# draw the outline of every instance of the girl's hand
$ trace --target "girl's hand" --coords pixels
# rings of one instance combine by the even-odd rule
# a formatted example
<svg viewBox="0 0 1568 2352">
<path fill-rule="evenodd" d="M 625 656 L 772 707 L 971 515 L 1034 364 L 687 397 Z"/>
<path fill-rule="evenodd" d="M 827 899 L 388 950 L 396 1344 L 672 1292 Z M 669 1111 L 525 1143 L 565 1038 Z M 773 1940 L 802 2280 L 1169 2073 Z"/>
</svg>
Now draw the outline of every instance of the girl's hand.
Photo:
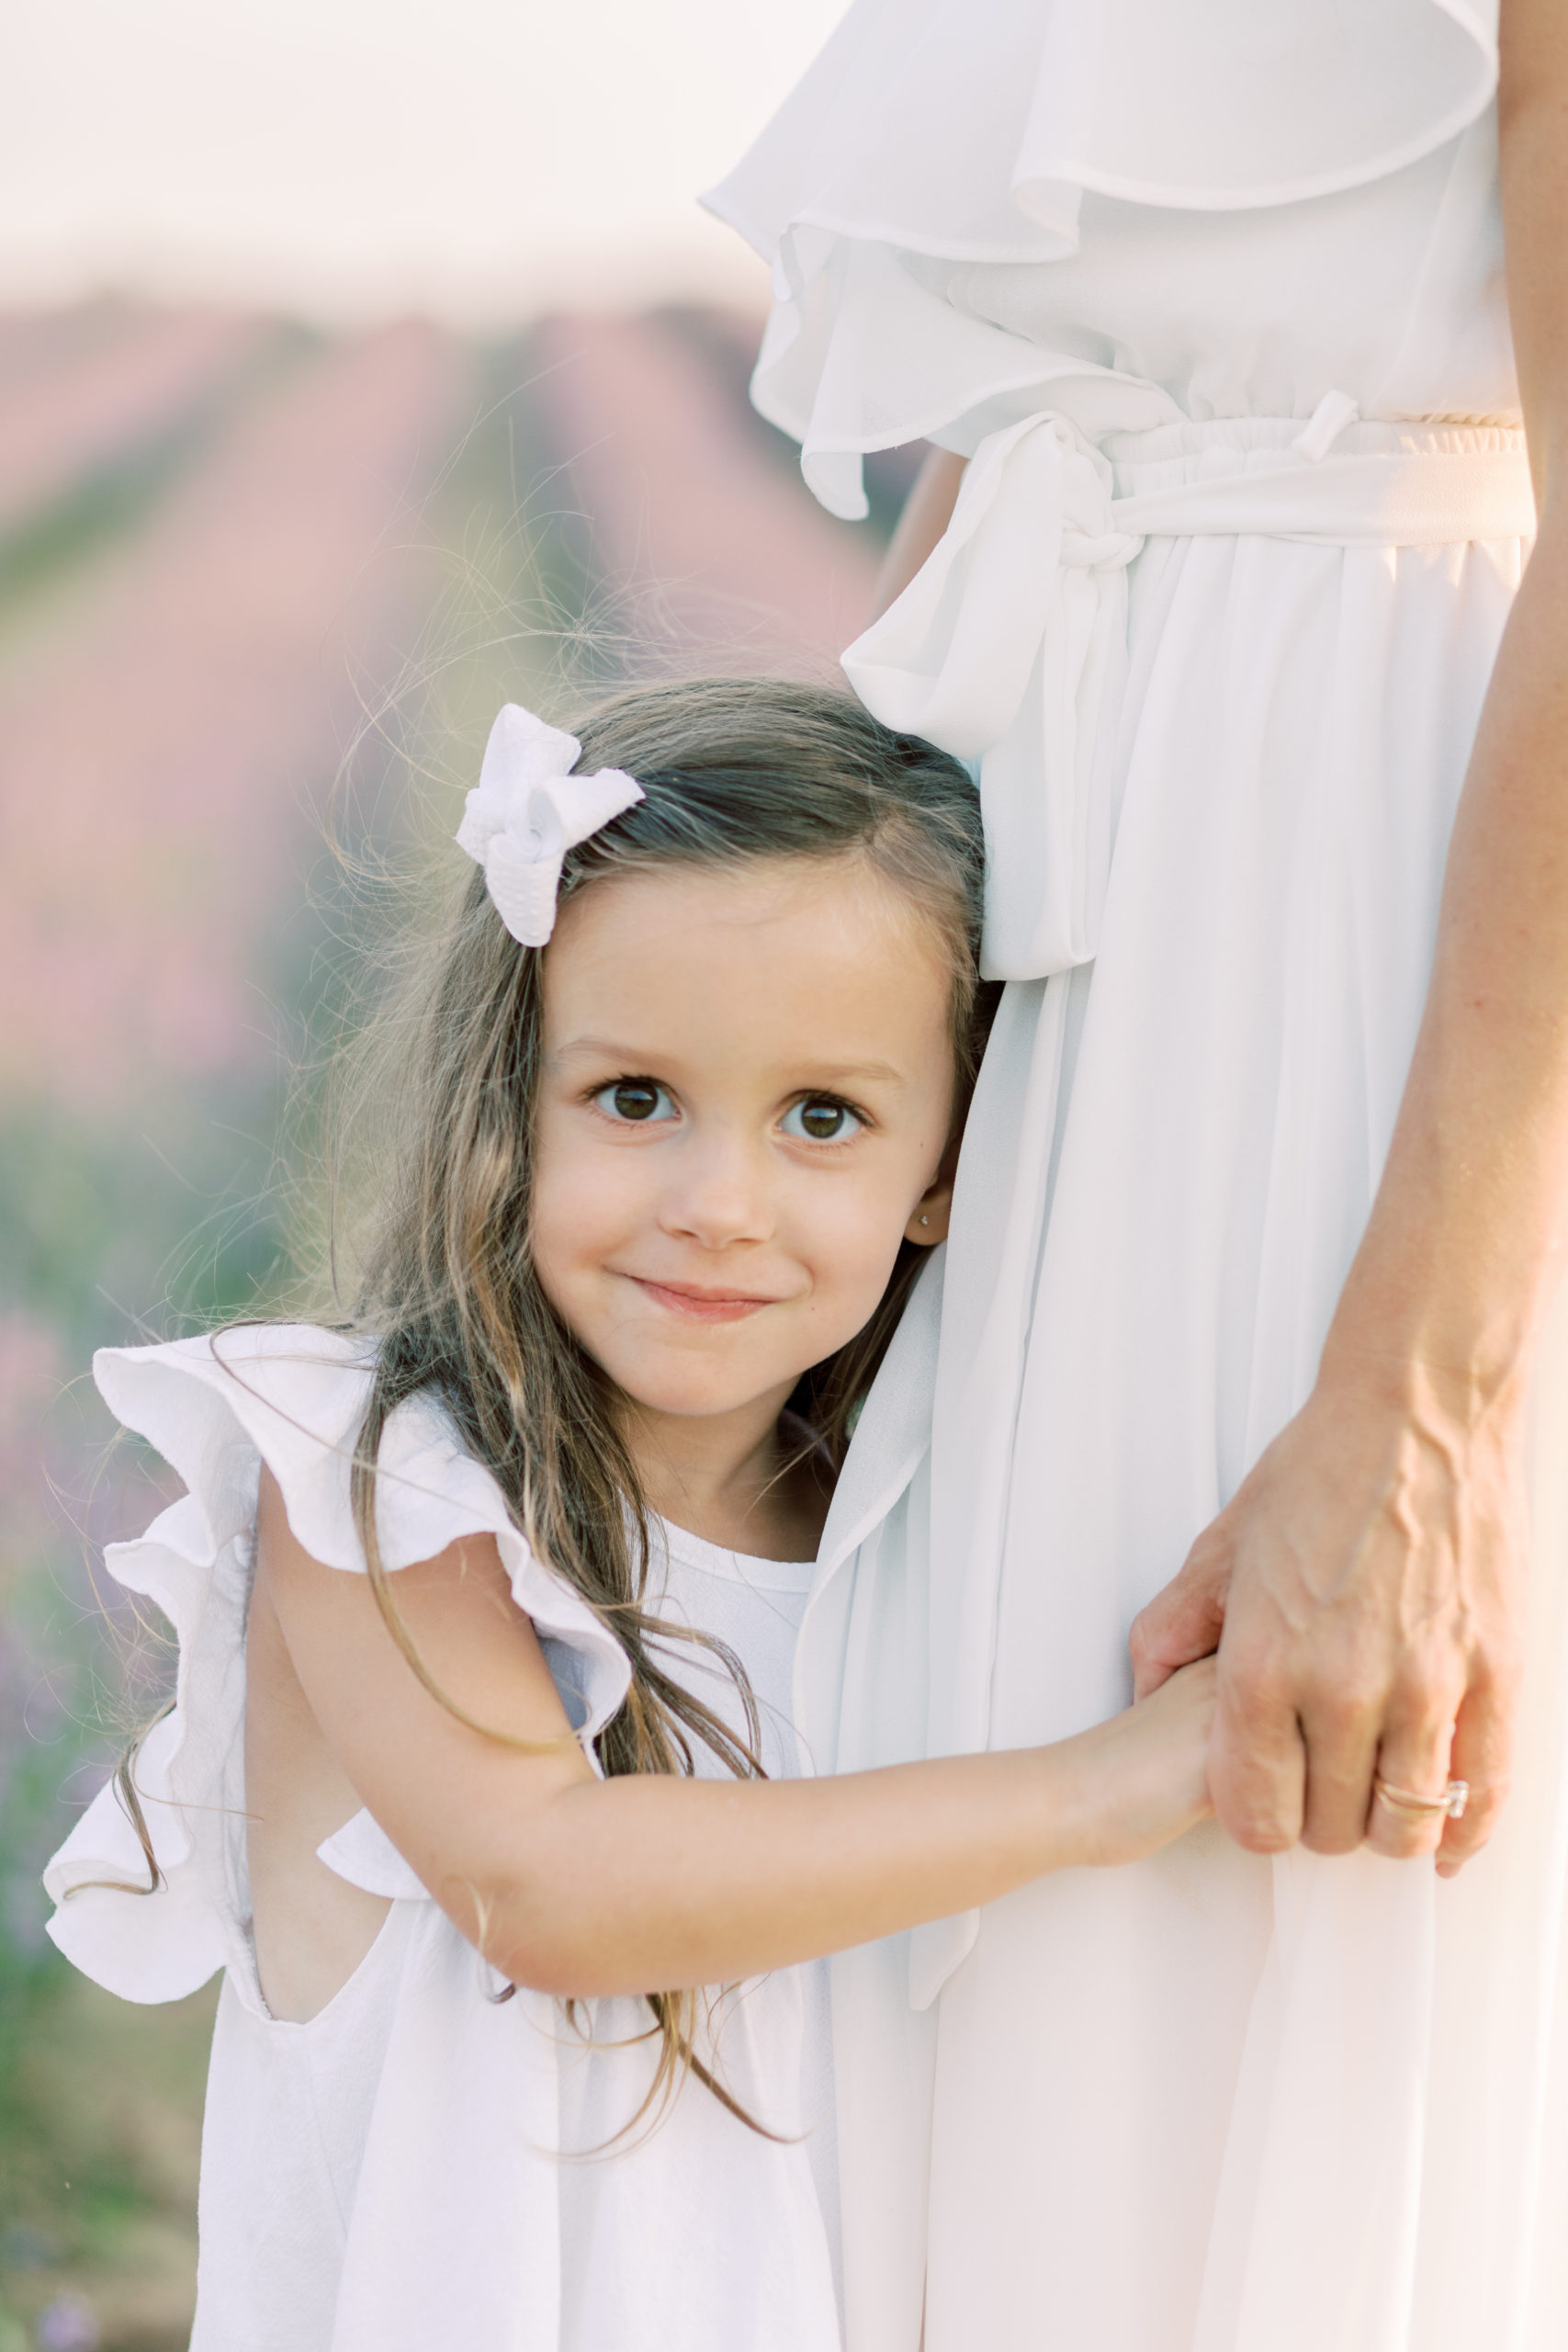
<svg viewBox="0 0 1568 2352">
<path fill-rule="evenodd" d="M 1216 1660 L 1206 1658 L 1181 1668 L 1128 1710 L 1066 1744 L 1082 1773 L 1085 1864 L 1110 1865 L 1136 1860 L 1169 1843 L 1213 1813 L 1207 1778 L 1207 1758 L 1215 1705 Z"/>
<path fill-rule="evenodd" d="M 253 1621 L 276 1637 L 270 1692 L 274 1736 L 251 1749 L 258 1766 L 293 1766 L 251 1792 L 262 1817 L 256 1927 L 264 1962 L 306 2015 L 342 1983 L 358 1918 L 322 1939 L 315 1846 L 364 1803 L 460 1931 L 513 1982 L 570 1998 L 735 1982 L 981 1905 L 1054 1869 L 1131 1859 L 1175 1838 L 1209 1810 L 1203 1770 L 1215 1669 L 1205 1661 L 1116 1720 L 1054 1746 L 953 1757 L 798 1780 L 738 1781 L 642 1774 L 598 1780 L 573 1736 L 536 1633 L 515 1604 L 494 1542 L 476 1536 L 395 1575 L 398 1612 L 429 1673 L 468 1718 L 459 1719 L 415 1679 L 365 1578 L 311 1559 L 294 1535 L 269 1473 L 263 1476 Z M 258 1672 L 252 1699 L 268 1701 L 267 1678 Z"/>
<path fill-rule="evenodd" d="M 1266 1853 L 1302 1841 L 1319 1853 L 1346 1852 L 1363 1841 L 1394 1858 L 1439 1849 L 1438 1870 L 1451 1875 L 1487 1838 L 1505 1795 L 1518 1668 L 1526 1536 L 1517 1414 L 1503 1408 L 1474 1422 L 1427 1396 L 1416 1405 L 1325 1382 L 1260 1459 L 1227 1508 L 1199 1539 L 1177 1578 L 1144 1610 L 1132 1630 L 1136 1688 L 1147 1692 L 1184 1659 L 1219 1645 L 1219 1697 L 1210 1775 L 1221 1823 L 1245 1847 Z M 1439 1793 L 1450 1775 L 1471 1783 L 1471 1804 L 1461 1820 L 1404 1815 L 1373 1800 L 1372 1773 L 1421 1796 Z"/>
</svg>

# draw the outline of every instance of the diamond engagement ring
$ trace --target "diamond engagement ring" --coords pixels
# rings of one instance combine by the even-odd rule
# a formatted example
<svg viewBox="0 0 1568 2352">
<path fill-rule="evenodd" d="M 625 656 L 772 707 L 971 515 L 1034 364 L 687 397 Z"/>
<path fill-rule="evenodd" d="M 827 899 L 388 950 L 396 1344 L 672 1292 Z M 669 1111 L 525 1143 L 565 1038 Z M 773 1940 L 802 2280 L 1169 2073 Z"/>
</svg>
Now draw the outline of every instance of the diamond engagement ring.
<svg viewBox="0 0 1568 2352">
<path fill-rule="evenodd" d="M 1373 1775 L 1373 1785 L 1376 1797 L 1394 1815 L 1408 1818 L 1429 1818 L 1440 1815 L 1458 1820 L 1464 1815 L 1470 1796 L 1470 1784 L 1463 1780 L 1450 1779 L 1442 1794 L 1435 1796 L 1422 1796 L 1390 1784 L 1378 1774 Z"/>
</svg>

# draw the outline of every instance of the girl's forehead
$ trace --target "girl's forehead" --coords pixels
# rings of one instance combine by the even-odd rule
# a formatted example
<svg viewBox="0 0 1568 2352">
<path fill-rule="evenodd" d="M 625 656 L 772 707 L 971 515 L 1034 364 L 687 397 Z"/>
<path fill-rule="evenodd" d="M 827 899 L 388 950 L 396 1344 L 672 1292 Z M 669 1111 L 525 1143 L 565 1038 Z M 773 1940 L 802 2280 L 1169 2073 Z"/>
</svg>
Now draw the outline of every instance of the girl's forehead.
<svg viewBox="0 0 1568 2352">
<path fill-rule="evenodd" d="M 565 900 L 545 963 L 546 978 L 591 957 L 608 972 L 617 962 L 628 967 L 650 955 L 694 958 L 721 953 L 737 940 L 752 942 L 758 953 L 779 958 L 882 959 L 891 955 L 907 963 L 948 961 L 943 928 L 938 914 L 889 878 L 864 854 L 854 851 L 831 857 L 751 859 L 723 865 L 669 863 L 599 878 Z"/>
<path fill-rule="evenodd" d="M 651 1050 L 665 1032 L 688 1053 L 750 1039 L 759 1058 L 812 1042 L 837 1050 L 917 1051 L 932 1025 L 945 1023 L 953 980 L 947 949 L 937 919 L 862 857 L 758 861 L 730 867 L 671 866 L 643 870 L 598 882 L 566 901 L 543 964 L 547 1048 L 560 1051 L 578 1036 L 646 1038 Z"/>
</svg>

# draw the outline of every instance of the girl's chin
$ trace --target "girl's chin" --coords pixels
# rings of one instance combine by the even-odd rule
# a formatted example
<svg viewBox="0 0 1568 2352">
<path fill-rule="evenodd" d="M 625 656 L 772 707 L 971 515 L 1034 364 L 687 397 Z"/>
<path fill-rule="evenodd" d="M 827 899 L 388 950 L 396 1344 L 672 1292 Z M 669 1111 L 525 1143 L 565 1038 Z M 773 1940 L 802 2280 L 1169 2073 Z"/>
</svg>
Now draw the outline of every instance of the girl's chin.
<svg viewBox="0 0 1568 2352">
<path fill-rule="evenodd" d="M 786 1370 L 772 1373 L 763 1368 L 753 1377 L 736 1378 L 734 1366 L 726 1367 L 728 1377 L 702 1376 L 690 1361 L 669 1366 L 606 1366 L 620 1390 L 642 1411 L 685 1419 L 717 1419 L 744 1411 L 765 1396 L 787 1396 L 799 1375 Z"/>
</svg>

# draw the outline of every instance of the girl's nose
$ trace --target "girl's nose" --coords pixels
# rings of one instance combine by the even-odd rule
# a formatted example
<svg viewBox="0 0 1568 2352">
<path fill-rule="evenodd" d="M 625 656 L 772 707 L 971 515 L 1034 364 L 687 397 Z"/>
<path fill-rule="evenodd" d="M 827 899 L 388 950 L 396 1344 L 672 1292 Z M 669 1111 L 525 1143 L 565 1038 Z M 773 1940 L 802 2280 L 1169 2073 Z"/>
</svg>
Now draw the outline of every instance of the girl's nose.
<svg viewBox="0 0 1568 2352">
<path fill-rule="evenodd" d="M 750 1150 L 741 1137 L 716 1136 L 693 1140 L 680 1157 L 673 1179 L 660 1204 L 660 1224 L 670 1234 L 694 1239 L 705 1248 L 717 1249 L 740 1241 L 763 1241 L 773 1237 L 774 1215 L 762 1156 Z"/>
</svg>

